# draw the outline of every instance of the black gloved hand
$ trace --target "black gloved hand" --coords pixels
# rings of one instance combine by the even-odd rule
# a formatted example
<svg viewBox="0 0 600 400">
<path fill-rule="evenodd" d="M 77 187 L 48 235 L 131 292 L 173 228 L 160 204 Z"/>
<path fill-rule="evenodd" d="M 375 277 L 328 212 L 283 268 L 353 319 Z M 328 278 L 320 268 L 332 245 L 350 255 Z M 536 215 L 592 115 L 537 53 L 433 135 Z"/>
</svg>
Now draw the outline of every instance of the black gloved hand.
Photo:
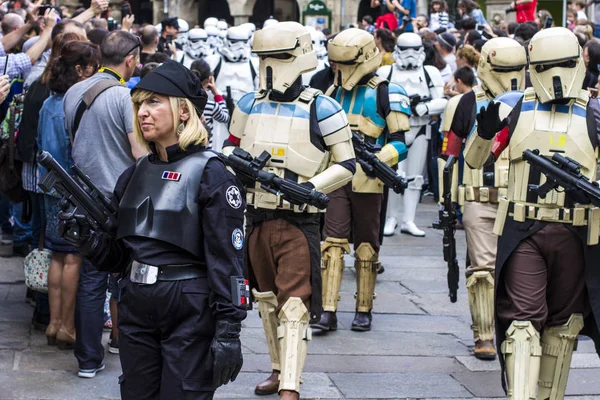
<svg viewBox="0 0 600 400">
<path fill-rule="evenodd" d="M 213 358 L 213 373 L 215 388 L 226 384 L 235 381 L 243 365 L 243 360 L 240 337 L 241 326 L 241 322 L 232 322 L 224 320 L 217 321 L 215 335 L 211 345 L 211 350 Z"/>
<path fill-rule="evenodd" d="M 76 210 L 62 211 L 58 213 L 58 234 L 64 239 L 70 243 L 79 250 L 82 255 L 87 256 L 91 255 L 94 250 L 98 248 L 98 246 L 102 239 L 101 237 L 102 233 L 94 231 L 84 215 L 77 214 Z"/>
<path fill-rule="evenodd" d="M 487 109 L 482 106 L 479 113 L 477 116 L 477 132 L 480 137 L 487 140 L 492 140 L 494 136 L 508 125 L 507 117 L 500 121 L 499 113 L 500 103 L 492 101 L 488 104 Z"/>
</svg>

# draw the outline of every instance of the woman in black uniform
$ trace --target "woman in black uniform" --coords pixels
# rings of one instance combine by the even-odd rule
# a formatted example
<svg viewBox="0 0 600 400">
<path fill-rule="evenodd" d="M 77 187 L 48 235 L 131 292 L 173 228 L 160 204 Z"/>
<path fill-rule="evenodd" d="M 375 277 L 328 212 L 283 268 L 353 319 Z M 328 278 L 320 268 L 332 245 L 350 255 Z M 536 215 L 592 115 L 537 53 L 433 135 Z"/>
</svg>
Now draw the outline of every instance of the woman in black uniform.
<svg viewBox="0 0 600 400">
<path fill-rule="evenodd" d="M 246 316 L 245 282 L 242 277 L 243 253 L 243 217 L 245 202 L 241 186 L 237 179 L 214 154 L 205 150 L 207 135 L 199 119 L 207 99 L 199 79 L 180 64 L 169 61 L 144 77 L 132 91 L 136 122 L 134 128 L 138 141 L 147 147 L 150 153 L 124 172 L 117 182 L 113 199 L 118 205 L 118 229 L 113 235 L 93 231 L 81 216 L 61 214 L 61 235 L 76 245 L 99 269 L 126 273 L 120 285 L 122 291 L 119 306 L 120 355 L 123 372 L 120 380 L 122 399 L 212 399 L 216 388 L 235 379 L 242 365 L 240 334 L 241 322 Z M 68 234 L 73 227 L 82 231 L 77 241 Z"/>
</svg>

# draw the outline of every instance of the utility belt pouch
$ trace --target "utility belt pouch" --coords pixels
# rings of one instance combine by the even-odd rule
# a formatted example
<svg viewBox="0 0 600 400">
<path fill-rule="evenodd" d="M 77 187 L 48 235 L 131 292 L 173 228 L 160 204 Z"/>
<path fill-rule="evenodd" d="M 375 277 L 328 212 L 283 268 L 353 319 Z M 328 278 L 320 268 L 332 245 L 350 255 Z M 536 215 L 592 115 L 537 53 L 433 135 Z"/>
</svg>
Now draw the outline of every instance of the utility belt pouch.
<svg viewBox="0 0 600 400">
<path fill-rule="evenodd" d="M 490 192 L 488 187 L 480 187 L 479 190 L 479 202 L 484 203 L 490 202 Z"/>
<path fill-rule="evenodd" d="M 574 208 L 573 211 L 573 218 L 572 222 L 573 226 L 585 226 L 586 224 L 586 209 L 582 208 Z"/>
<path fill-rule="evenodd" d="M 587 241 L 587 245 L 592 246 L 599 244 L 600 226 L 600 208 L 593 207 L 595 208 L 590 209 L 588 215 L 588 224 Z"/>
<path fill-rule="evenodd" d="M 526 219 L 526 212 L 527 210 L 525 205 L 520 203 L 513 203 L 513 219 L 518 222 L 524 222 Z"/>
<path fill-rule="evenodd" d="M 466 186 L 465 189 L 465 200 L 468 201 L 475 201 L 475 194 L 474 187 L 472 186 Z"/>
<path fill-rule="evenodd" d="M 499 236 L 502 234 L 506 218 L 508 214 L 508 208 L 510 203 L 506 197 L 499 198 L 499 204 L 496 218 L 493 229 L 493 233 Z"/>
<path fill-rule="evenodd" d="M 149 265 L 140 263 L 134 260 L 132 263 L 130 274 L 130 281 L 136 283 L 141 284 L 145 284 L 150 285 L 156 283 L 158 278 L 159 268 L 156 266 Z"/>
<path fill-rule="evenodd" d="M 457 201 L 460 206 L 464 206 L 465 202 L 465 197 L 466 193 L 465 186 L 459 186 L 458 191 L 458 196 Z"/>
</svg>

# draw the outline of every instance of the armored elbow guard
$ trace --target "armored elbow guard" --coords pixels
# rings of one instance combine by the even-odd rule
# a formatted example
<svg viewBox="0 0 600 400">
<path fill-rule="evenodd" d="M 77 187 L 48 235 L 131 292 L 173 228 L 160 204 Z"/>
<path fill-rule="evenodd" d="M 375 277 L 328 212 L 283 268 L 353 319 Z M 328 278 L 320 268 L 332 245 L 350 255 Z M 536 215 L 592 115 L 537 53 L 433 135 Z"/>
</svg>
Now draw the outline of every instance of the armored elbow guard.
<svg viewBox="0 0 600 400">
<path fill-rule="evenodd" d="M 470 167 L 474 169 L 478 169 L 482 168 L 488 159 L 492 149 L 493 144 L 493 140 L 487 140 L 483 138 L 476 134 L 472 134 L 470 138 L 467 141 L 464 154 L 465 154 L 465 160 Z"/>
<path fill-rule="evenodd" d="M 352 180 L 352 172 L 342 166 L 334 163 L 333 165 L 321 173 L 310 179 L 309 182 L 313 184 L 316 190 L 326 194 L 344 186 L 344 185 Z"/>
</svg>

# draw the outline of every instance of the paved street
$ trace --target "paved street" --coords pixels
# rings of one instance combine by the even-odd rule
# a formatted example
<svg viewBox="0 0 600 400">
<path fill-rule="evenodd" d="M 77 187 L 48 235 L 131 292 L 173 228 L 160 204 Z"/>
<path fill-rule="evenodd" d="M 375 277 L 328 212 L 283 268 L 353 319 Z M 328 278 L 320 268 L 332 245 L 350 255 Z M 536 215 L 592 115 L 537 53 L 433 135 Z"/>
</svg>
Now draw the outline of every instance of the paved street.
<svg viewBox="0 0 600 400">
<path fill-rule="evenodd" d="M 315 334 L 310 344 L 302 391 L 302 399 L 353 399 L 498 398 L 503 396 L 498 363 L 478 361 L 471 355 L 472 339 L 464 279 L 462 275 L 458 302 L 452 305 L 447 298 L 446 268 L 441 255 L 441 232 L 426 228 L 427 238 L 414 238 L 404 235 L 386 239 L 380 256 L 386 270 L 378 279 L 373 331 L 364 333 L 351 332 L 349 328 L 353 317 L 355 280 L 353 269 L 345 269 L 339 316 L 341 329 L 326 336 Z M 71 351 L 62 351 L 46 345 L 44 333 L 30 330 L 32 308 L 24 302 L 25 290 L 21 258 L 0 258 L 0 399 L 119 399 L 117 378 L 120 374 L 118 356 L 106 353 L 107 368 L 90 381 L 76 377 L 77 364 Z M 269 359 L 261 323 L 255 310 L 248 315 L 242 337 L 245 354 L 244 368 L 237 381 L 217 390 L 218 399 L 260 399 L 252 394 L 255 385 L 268 375 Z M 577 399 L 600 399 L 600 361 L 594 353 L 592 341 L 581 337 L 578 350 L 574 356 L 567 394 Z M 437 208 L 428 197 L 418 213 L 418 225 L 425 228 L 437 217 Z M 464 233 L 460 231 L 457 238 L 460 263 L 464 267 Z M 347 265 L 352 265 L 352 259 L 347 257 Z M 5 253 L 9 250 L 4 245 L 1 250 Z M 277 396 L 262 397 L 273 400 Z"/>
</svg>

